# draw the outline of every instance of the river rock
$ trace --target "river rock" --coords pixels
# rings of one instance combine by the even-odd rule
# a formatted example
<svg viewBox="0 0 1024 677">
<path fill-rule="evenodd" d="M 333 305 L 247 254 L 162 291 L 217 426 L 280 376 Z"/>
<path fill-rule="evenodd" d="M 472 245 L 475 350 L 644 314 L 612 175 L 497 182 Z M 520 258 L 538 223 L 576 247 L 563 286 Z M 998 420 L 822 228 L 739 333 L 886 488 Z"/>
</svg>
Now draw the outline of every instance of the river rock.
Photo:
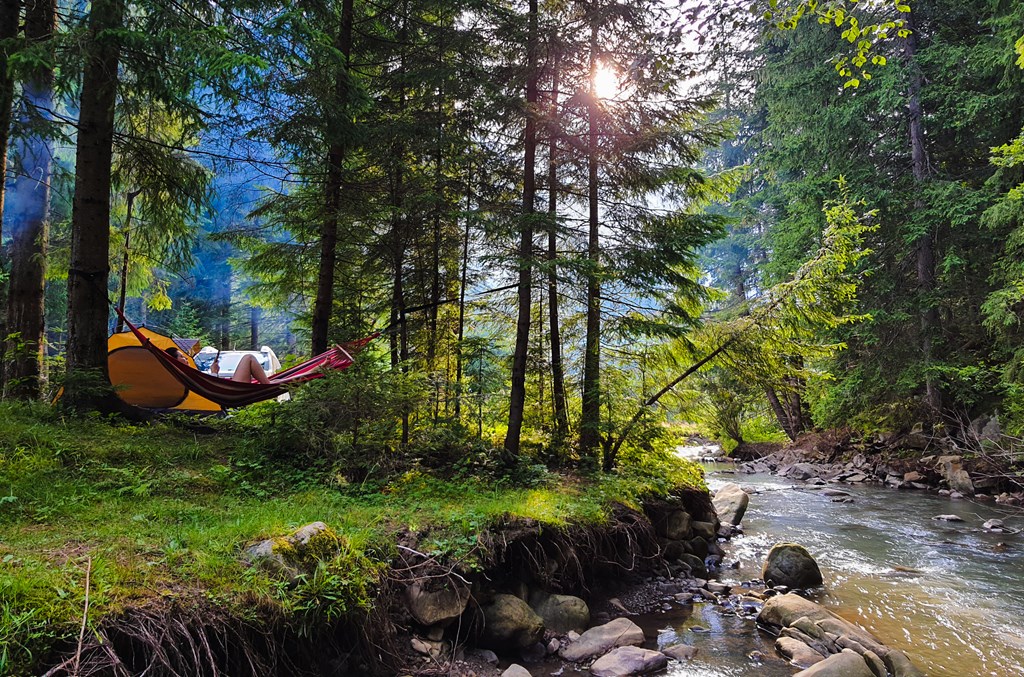
<svg viewBox="0 0 1024 677">
<path fill-rule="evenodd" d="M 501 677 L 532 677 L 532 673 L 524 667 L 518 664 L 511 664 L 505 671 L 501 673 Z"/>
<path fill-rule="evenodd" d="M 673 540 L 684 540 L 689 537 L 691 528 L 692 518 L 690 514 L 684 510 L 673 510 L 657 523 L 657 530 L 661 536 Z"/>
<path fill-rule="evenodd" d="M 543 621 L 525 602 L 516 596 L 505 594 L 499 594 L 494 596 L 491 602 L 483 607 L 485 625 L 481 638 L 482 646 L 499 650 L 519 650 L 531 647 L 542 638 L 544 630 Z"/>
<path fill-rule="evenodd" d="M 892 677 L 924 677 L 924 673 L 914 666 L 906 655 L 906 654 L 898 650 L 890 650 L 886 655 L 882 657 L 885 666 Z"/>
<path fill-rule="evenodd" d="M 804 462 L 793 464 L 786 472 L 785 476 L 792 479 L 799 480 L 806 480 L 817 476 L 818 470 L 813 464 Z"/>
<path fill-rule="evenodd" d="M 466 608 L 470 595 L 469 587 L 455 578 L 430 578 L 417 580 L 406 589 L 406 605 L 413 618 L 423 626 L 446 625 L 460 616 Z"/>
<path fill-rule="evenodd" d="M 975 489 L 969 474 L 966 470 L 961 469 L 957 469 L 950 472 L 947 478 L 947 481 L 952 491 L 957 492 L 966 496 L 975 494 Z"/>
<path fill-rule="evenodd" d="M 890 651 L 868 632 L 854 624 L 839 617 L 814 602 L 793 593 L 772 596 L 764 605 L 757 618 L 758 623 L 779 628 L 804 626 L 803 617 L 812 622 L 828 637 L 829 632 L 837 638 L 844 636 L 854 640 L 883 658 Z"/>
<path fill-rule="evenodd" d="M 677 660 L 691 660 L 698 654 L 698 648 L 684 644 L 678 644 L 667 648 L 662 651 L 667 657 Z"/>
<path fill-rule="evenodd" d="M 935 520 L 951 522 L 963 522 L 964 520 L 960 516 L 953 514 L 944 514 L 942 515 L 938 515 L 932 518 Z"/>
<path fill-rule="evenodd" d="M 531 595 L 530 605 L 534 611 L 543 621 L 545 628 L 559 634 L 564 634 L 570 631 L 584 632 L 590 624 L 590 612 L 586 603 L 580 598 L 568 595 L 552 594 Z"/>
<path fill-rule="evenodd" d="M 1003 520 L 997 519 L 991 519 L 983 522 L 983 529 L 991 531 L 1004 531 L 1005 529 Z"/>
<path fill-rule="evenodd" d="M 824 660 L 824 656 L 799 640 L 789 637 L 780 637 L 775 641 L 775 646 L 778 652 L 788 659 L 792 665 L 801 668 L 807 668 Z"/>
<path fill-rule="evenodd" d="M 821 585 L 823 580 L 819 567 L 813 558 L 804 547 L 793 543 L 781 543 L 773 546 L 766 559 L 762 571 L 762 578 L 768 585 L 775 586 L 782 585 L 792 588 L 806 588 Z"/>
<path fill-rule="evenodd" d="M 692 533 L 696 536 L 710 541 L 714 541 L 717 535 L 717 526 L 714 522 L 698 521 L 694 521 L 691 525 Z"/>
<path fill-rule="evenodd" d="M 590 669 L 591 674 L 597 677 L 623 677 L 646 674 L 664 669 L 668 663 L 668 657 L 660 652 L 633 646 L 624 646 L 615 649 L 594 662 Z"/>
<path fill-rule="evenodd" d="M 704 560 L 701 558 L 691 554 L 684 554 L 679 561 L 683 563 L 689 570 L 690 574 L 696 577 L 703 577 L 707 575 L 707 569 Z"/>
<path fill-rule="evenodd" d="M 926 478 L 918 471 L 911 471 L 904 474 L 903 479 L 904 482 L 924 482 Z"/>
<path fill-rule="evenodd" d="M 639 646 L 643 644 L 644 638 L 642 629 L 627 618 L 617 618 L 603 625 L 592 628 L 583 633 L 578 639 L 562 649 L 558 654 L 565 660 L 576 662 L 580 662 L 607 652 L 611 649 L 624 646 Z"/>
<path fill-rule="evenodd" d="M 739 525 L 749 504 L 749 496 L 737 483 L 728 483 L 720 488 L 716 493 L 712 501 L 719 518 L 722 523 L 734 525 Z"/>
<path fill-rule="evenodd" d="M 793 677 L 875 677 L 871 670 L 860 655 L 850 650 L 845 650 L 840 653 L 834 654 L 807 669 L 798 673 Z"/>
<path fill-rule="evenodd" d="M 872 672 L 877 677 L 888 677 L 888 673 L 885 665 L 882 659 L 876 654 L 873 651 L 867 650 L 861 656 Z"/>
</svg>

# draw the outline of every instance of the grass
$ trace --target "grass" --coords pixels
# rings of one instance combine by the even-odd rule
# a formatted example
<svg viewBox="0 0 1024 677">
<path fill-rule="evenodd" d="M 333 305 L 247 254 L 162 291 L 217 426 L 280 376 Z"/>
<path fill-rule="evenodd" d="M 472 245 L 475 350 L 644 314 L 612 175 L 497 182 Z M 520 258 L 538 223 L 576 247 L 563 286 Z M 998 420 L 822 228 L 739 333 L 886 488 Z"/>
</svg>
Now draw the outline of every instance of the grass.
<svg viewBox="0 0 1024 677">
<path fill-rule="evenodd" d="M 615 502 L 637 507 L 645 495 L 662 495 L 679 486 L 700 486 L 703 480 L 693 467 L 638 458 L 628 471 L 587 479 L 542 473 L 527 487 L 466 476 L 444 479 L 415 469 L 373 486 L 354 486 L 339 482 L 298 482 L 289 488 L 270 490 L 249 485 L 233 461 L 241 440 L 228 432 L 200 435 L 184 427 L 161 423 L 143 426 L 116 424 L 99 419 L 65 420 L 45 406 L 0 403 L 0 675 L 29 665 L 58 641 L 77 635 L 86 593 L 86 571 L 89 567 L 89 623 L 94 626 L 106 615 L 156 599 L 201 598 L 240 615 L 270 602 L 287 611 L 292 593 L 260 568 L 247 567 L 239 556 L 246 545 L 264 538 L 282 535 L 306 523 L 321 519 L 343 536 L 353 557 L 389 561 L 398 532 L 417 533 L 420 547 L 472 567 L 478 535 L 492 525 L 515 517 L 551 526 L 607 521 Z"/>
</svg>

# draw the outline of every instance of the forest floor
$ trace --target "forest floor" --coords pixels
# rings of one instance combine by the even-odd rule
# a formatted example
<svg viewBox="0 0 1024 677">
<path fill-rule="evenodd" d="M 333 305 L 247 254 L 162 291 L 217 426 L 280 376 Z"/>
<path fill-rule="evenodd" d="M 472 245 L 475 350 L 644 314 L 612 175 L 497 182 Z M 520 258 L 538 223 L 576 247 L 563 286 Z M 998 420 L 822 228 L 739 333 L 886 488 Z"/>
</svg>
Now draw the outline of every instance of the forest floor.
<svg viewBox="0 0 1024 677">
<path fill-rule="evenodd" d="M 270 468 L 252 469 L 252 454 L 238 454 L 246 440 L 223 425 L 201 426 L 170 422 L 134 425 L 100 419 L 64 419 L 53 409 L 39 405 L 0 404 L 0 674 L 20 674 L 51 659 L 54 651 L 65 651 L 108 618 L 153 602 L 195 598 L 230 614 L 253 617 L 255 610 L 272 608 L 286 618 L 309 606 L 309 597 L 297 594 L 296 586 L 244 561 L 243 548 L 261 540 L 285 535 L 310 522 L 324 521 L 343 538 L 353 562 L 374 562 L 386 569 L 403 534 L 415 534 L 418 551 L 472 569 L 480 534 L 496 523 L 522 519 L 541 526 L 598 525 L 610 520 L 618 505 L 638 509 L 641 501 L 667 492 L 664 467 L 585 477 L 537 470 L 531 475 L 507 481 L 463 476 L 441 477 L 415 468 L 389 478 L 353 485 L 338 477 L 311 481 L 308 475 L 260 481 L 274 473 Z M 358 565 L 352 569 L 365 580 L 347 583 L 339 608 L 365 606 L 379 568 Z M 703 490 L 703 476 L 695 466 L 679 466 L 672 482 Z"/>
</svg>

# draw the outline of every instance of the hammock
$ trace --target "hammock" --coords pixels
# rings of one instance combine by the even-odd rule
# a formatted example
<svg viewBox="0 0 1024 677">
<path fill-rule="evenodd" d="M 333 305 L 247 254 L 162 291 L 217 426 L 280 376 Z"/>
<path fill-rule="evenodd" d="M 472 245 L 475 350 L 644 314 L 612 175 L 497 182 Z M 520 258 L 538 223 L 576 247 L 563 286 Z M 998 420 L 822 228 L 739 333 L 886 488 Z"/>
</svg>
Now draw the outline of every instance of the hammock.
<svg viewBox="0 0 1024 677">
<path fill-rule="evenodd" d="M 255 381 L 248 383 L 235 381 L 208 374 L 181 362 L 160 348 L 152 344 L 151 340 L 129 321 L 116 306 L 118 314 L 142 345 L 154 355 L 162 366 L 183 385 L 190 390 L 225 408 L 243 406 L 278 396 L 287 392 L 287 386 L 304 383 L 324 376 L 328 371 L 345 369 L 354 363 L 353 355 L 380 334 L 376 333 L 362 339 L 333 347 L 327 351 L 293 367 L 273 375 L 267 385 Z"/>
</svg>

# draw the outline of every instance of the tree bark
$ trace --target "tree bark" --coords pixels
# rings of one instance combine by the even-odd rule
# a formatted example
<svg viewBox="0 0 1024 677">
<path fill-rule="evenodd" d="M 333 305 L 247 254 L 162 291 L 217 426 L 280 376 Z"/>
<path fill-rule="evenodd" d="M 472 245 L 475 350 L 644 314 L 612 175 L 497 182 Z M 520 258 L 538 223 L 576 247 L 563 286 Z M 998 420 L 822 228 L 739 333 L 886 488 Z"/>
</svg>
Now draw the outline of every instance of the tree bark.
<svg viewBox="0 0 1024 677">
<path fill-rule="evenodd" d="M 526 375 L 531 315 L 531 288 L 533 231 L 536 185 L 535 166 L 537 141 L 536 128 L 536 106 L 538 95 L 537 53 L 538 39 L 538 0 L 530 0 L 529 6 L 527 48 L 526 115 L 524 157 L 523 210 L 520 232 L 520 239 L 518 255 L 518 311 L 516 336 L 511 375 L 511 388 L 507 434 L 504 443 L 504 450 L 510 454 L 518 456 L 525 404 Z"/>
<path fill-rule="evenodd" d="M 326 160 L 327 170 L 325 185 L 325 211 L 320 234 L 321 251 L 319 264 L 317 289 L 311 325 L 311 349 L 314 356 L 328 349 L 330 323 L 333 307 L 339 213 L 341 201 L 342 174 L 345 151 L 344 142 L 336 139 L 329 144 Z M 348 73 L 352 42 L 353 0 L 343 0 L 341 24 L 334 44 L 344 57 L 344 72 L 336 74 L 334 88 L 334 104 L 343 109 L 348 105 Z"/>
<path fill-rule="evenodd" d="M 560 331 L 557 262 L 558 225 L 557 220 L 558 187 L 557 182 L 558 138 L 558 110 L 560 63 L 559 53 L 554 54 L 549 130 L 548 197 L 548 214 L 549 218 L 548 231 L 548 301 L 552 379 L 552 392 L 555 423 L 555 445 L 560 445 L 568 437 L 568 422 L 567 403 Z"/>
<path fill-rule="evenodd" d="M 4 196 L 6 184 L 7 154 L 12 115 L 13 115 L 14 81 L 9 72 L 8 63 L 9 49 L 0 49 L 0 218 L 4 212 Z M 20 14 L 20 0 L 0 0 L 0 38 L 1 44 L 12 44 L 18 33 Z M 0 220 L 0 240 L 2 240 L 3 226 Z M 0 266 L 4 262 L 0 258 Z"/>
<path fill-rule="evenodd" d="M 917 30 L 914 12 L 907 13 L 908 27 L 911 31 L 904 44 L 904 53 L 910 74 L 908 90 L 909 131 L 915 188 L 915 212 L 921 213 L 926 206 L 921 196 L 930 172 L 924 136 L 922 107 L 920 97 L 923 81 L 921 70 L 914 61 L 917 47 Z M 929 227 L 919 238 L 916 244 L 916 272 L 920 310 L 920 343 L 925 370 L 929 369 L 933 363 L 934 344 L 941 331 L 939 310 L 934 295 L 936 286 L 934 240 L 933 230 Z M 941 412 L 942 404 L 941 392 L 935 376 L 926 371 L 925 384 L 925 402 L 935 417 Z"/>
<path fill-rule="evenodd" d="M 112 392 L 97 392 L 95 386 L 108 381 L 107 365 L 108 281 L 109 272 L 110 196 L 115 104 L 118 84 L 119 42 L 111 32 L 121 28 L 124 8 L 122 0 L 93 0 L 90 14 L 82 86 L 76 156 L 75 187 L 72 211 L 72 234 L 68 297 L 67 383 L 64 396 L 71 405 L 80 408 L 103 408 L 116 406 Z M 92 373 L 97 380 L 91 388 L 80 377 Z"/>
<path fill-rule="evenodd" d="M 588 200 L 589 204 L 588 263 L 586 302 L 587 309 L 580 430 L 580 453 L 582 459 L 594 455 L 600 441 L 600 334 L 601 328 L 599 215 L 598 194 L 598 155 L 597 104 L 593 78 L 597 65 L 597 20 L 594 16 L 591 24 L 589 70 L 591 79 L 587 103 L 588 133 Z M 607 454 L 603 466 L 608 470 L 614 462 L 612 455 Z"/>
<path fill-rule="evenodd" d="M 118 306 L 124 314 L 127 294 L 127 279 L 129 270 L 130 256 L 130 246 L 131 224 L 134 202 L 135 198 L 139 195 L 141 191 L 133 191 L 128 193 L 126 201 L 125 236 L 122 263 L 119 279 L 119 297 Z M 115 332 L 120 333 L 124 331 L 125 327 L 124 321 L 122 317 L 118 316 L 115 327 Z"/>
<path fill-rule="evenodd" d="M 46 129 L 39 129 L 18 141 L 17 162 L 18 168 L 13 190 L 14 200 L 11 206 L 10 290 L 7 300 L 7 334 L 17 337 L 8 343 L 5 353 L 4 388 L 8 396 L 31 399 L 40 396 L 43 359 L 45 347 L 44 308 L 46 260 L 49 235 L 49 212 L 52 152 Z M 54 69 L 45 66 L 33 71 L 23 86 L 25 123 L 48 119 L 53 105 Z M 26 3 L 25 20 L 25 38 L 29 43 L 42 44 L 51 41 L 56 27 L 56 0 L 30 0 Z"/>
<path fill-rule="evenodd" d="M 261 309 L 257 306 L 250 306 L 250 345 L 252 350 L 260 350 L 259 332 L 261 316 Z"/>
<path fill-rule="evenodd" d="M 461 413 L 461 403 L 464 395 L 463 380 L 463 346 L 465 322 L 465 308 L 466 290 L 468 278 L 468 268 L 470 237 L 470 213 L 472 189 L 472 167 L 470 167 L 467 176 L 466 217 L 463 239 L 458 322 L 458 336 L 456 360 L 456 395 L 454 411 L 455 420 L 459 422 Z"/>
<path fill-rule="evenodd" d="M 783 430 L 792 441 L 796 441 L 797 435 L 794 429 L 793 424 L 786 409 L 783 405 L 774 388 L 768 387 L 766 390 L 766 396 L 774 414 Z"/>
</svg>

